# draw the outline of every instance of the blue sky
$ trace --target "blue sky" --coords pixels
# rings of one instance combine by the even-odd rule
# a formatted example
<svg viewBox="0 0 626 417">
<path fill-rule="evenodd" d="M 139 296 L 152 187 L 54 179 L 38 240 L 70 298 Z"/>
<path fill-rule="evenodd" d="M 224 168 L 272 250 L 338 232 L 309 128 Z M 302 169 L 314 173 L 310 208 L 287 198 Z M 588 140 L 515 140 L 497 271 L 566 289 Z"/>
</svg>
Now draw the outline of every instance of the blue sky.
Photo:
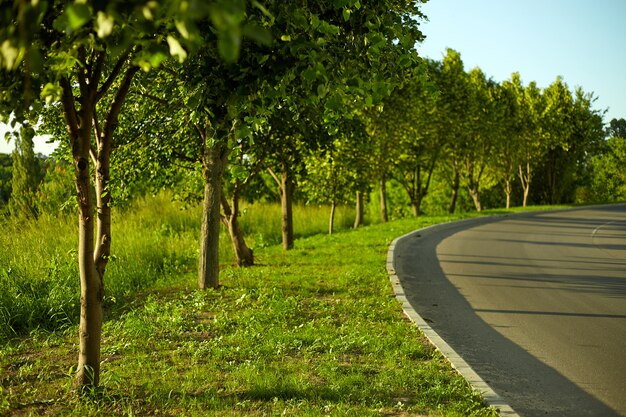
<svg viewBox="0 0 626 417">
<path fill-rule="evenodd" d="M 604 122 L 617 118 L 626 118 L 626 0 L 430 0 L 420 8 L 429 20 L 420 26 L 427 39 L 417 47 L 420 55 L 439 60 L 444 56 L 447 46 L 460 52 L 467 71 L 477 66 L 496 81 L 508 80 L 513 72 L 519 72 L 524 83 L 536 81 L 539 87 L 548 87 L 560 74 L 572 90 L 579 86 L 586 92 L 593 92 L 596 98 L 595 108 L 599 110 L 608 109 Z"/>
<path fill-rule="evenodd" d="M 420 55 L 441 60 L 448 46 L 460 52 L 467 70 L 478 66 L 489 76 L 498 81 L 509 79 L 512 72 L 519 72 L 524 83 L 535 81 L 541 87 L 547 87 L 560 74 L 572 90 L 579 85 L 586 92 L 593 92 L 596 97 L 595 108 L 599 110 L 608 109 L 605 119 L 606 123 L 613 118 L 626 118 L 626 0 L 431 0 L 422 6 L 422 10 L 429 20 L 421 25 L 421 30 L 428 37 L 418 48 Z M 10 152 L 13 146 L 3 141 L 4 130 L 0 125 L 0 152 Z M 36 151 L 48 153 L 51 147 L 45 145 L 45 140 L 39 139 L 36 143 Z"/>
</svg>

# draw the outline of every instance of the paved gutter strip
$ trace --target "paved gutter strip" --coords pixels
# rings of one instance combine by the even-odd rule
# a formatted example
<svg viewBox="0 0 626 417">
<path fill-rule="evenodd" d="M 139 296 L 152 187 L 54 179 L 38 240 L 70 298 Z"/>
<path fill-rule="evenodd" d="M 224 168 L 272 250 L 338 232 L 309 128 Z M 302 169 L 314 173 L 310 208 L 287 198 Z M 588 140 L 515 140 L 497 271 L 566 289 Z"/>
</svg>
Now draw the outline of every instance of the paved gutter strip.
<svg viewBox="0 0 626 417">
<path fill-rule="evenodd" d="M 395 239 L 391 244 L 388 250 L 386 267 L 396 297 L 401 304 L 405 314 L 424 334 L 428 339 L 436 348 L 451 364 L 463 378 L 467 380 L 471 387 L 482 395 L 488 405 L 492 406 L 497 409 L 500 415 L 504 417 L 520 417 L 518 413 L 509 405 L 471 368 L 467 362 L 456 353 L 414 309 L 408 301 L 405 294 L 399 278 L 396 274 L 394 253 L 397 243 L 402 239 L 407 238 L 416 233 L 420 233 L 423 229 L 421 229 Z"/>
</svg>

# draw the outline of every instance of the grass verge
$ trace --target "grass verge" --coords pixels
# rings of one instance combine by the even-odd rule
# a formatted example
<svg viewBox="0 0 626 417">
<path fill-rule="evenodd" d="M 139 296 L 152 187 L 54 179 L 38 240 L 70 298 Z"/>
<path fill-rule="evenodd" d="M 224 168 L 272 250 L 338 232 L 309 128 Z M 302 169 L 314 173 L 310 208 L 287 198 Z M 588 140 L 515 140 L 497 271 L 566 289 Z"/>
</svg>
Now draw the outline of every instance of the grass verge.
<svg viewBox="0 0 626 417">
<path fill-rule="evenodd" d="M 79 399 L 71 389 L 72 372 L 76 359 L 76 325 L 53 331 L 35 330 L 26 338 L 13 339 L 0 347 L 0 415 L 135 416 L 271 416 L 275 415 L 326 416 L 496 416 L 426 341 L 415 327 L 405 319 L 389 285 L 385 269 L 385 256 L 390 240 L 402 234 L 449 218 L 423 218 L 403 220 L 328 236 L 318 235 L 298 240 L 295 251 L 283 252 L 275 246 L 256 249 L 258 267 L 239 269 L 225 266 L 222 271 L 223 289 L 201 292 L 194 288 L 195 275 L 181 271 L 128 298 L 124 308 L 113 309 L 104 326 L 102 383 L 98 391 Z"/>
</svg>

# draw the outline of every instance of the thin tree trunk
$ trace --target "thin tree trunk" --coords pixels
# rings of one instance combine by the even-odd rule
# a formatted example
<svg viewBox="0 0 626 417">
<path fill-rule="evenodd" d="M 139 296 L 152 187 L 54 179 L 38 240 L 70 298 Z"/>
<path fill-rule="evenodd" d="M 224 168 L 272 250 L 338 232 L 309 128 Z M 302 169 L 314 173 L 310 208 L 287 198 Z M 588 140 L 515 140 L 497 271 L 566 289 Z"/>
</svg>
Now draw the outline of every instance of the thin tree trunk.
<svg viewBox="0 0 626 417">
<path fill-rule="evenodd" d="M 247 245 L 238 221 L 239 205 L 239 193 L 237 189 L 233 192 L 232 205 L 232 209 L 224 195 L 222 195 L 221 201 L 224 214 L 224 221 L 230 236 L 236 258 L 237 265 L 243 267 L 252 266 L 254 263 L 253 251 Z"/>
<path fill-rule="evenodd" d="M 523 167 L 520 164 L 518 168 L 519 170 L 519 177 L 522 184 L 523 190 L 523 205 L 524 209 L 527 205 L 527 202 L 529 194 L 531 175 L 530 167 L 530 163 L 527 163 L 527 175 L 524 175 Z"/>
<path fill-rule="evenodd" d="M 482 208 L 479 192 L 477 187 L 473 187 L 469 189 L 469 192 L 471 196 L 475 206 L 475 208 L 477 212 L 481 212 Z"/>
<path fill-rule="evenodd" d="M 293 202 L 292 202 L 294 187 L 292 180 L 286 165 L 283 164 L 281 172 L 281 184 L 280 188 L 281 194 L 281 219 L 282 245 L 284 250 L 291 250 L 294 246 L 293 214 Z"/>
<path fill-rule="evenodd" d="M 334 230 L 334 222 L 336 207 L 336 202 L 332 200 L 331 207 L 329 221 L 329 234 L 332 235 Z"/>
<path fill-rule="evenodd" d="M 459 173 L 455 172 L 453 180 L 452 188 L 452 192 L 450 204 L 448 212 L 452 215 L 454 213 L 456 209 L 456 205 L 458 197 L 458 192 L 460 184 L 460 180 Z"/>
<path fill-rule="evenodd" d="M 363 223 L 363 196 L 362 192 L 358 191 L 356 193 L 356 205 L 355 210 L 356 212 L 354 226 L 352 226 L 356 229 L 360 227 Z"/>
<path fill-rule="evenodd" d="M 79 241 L 78 246 L 78 259 L 80 279 L 80 307 L 78 364 L 74 385 L 81 389 L 98 386 L 100 377 L 101 339 L 103 314 L 104 282 L 105 270 L 110 256 L 111 238 L 111 220 L 109 180 L 110 176 L 110 159 L 114 131 L 118 123 L 118 116 L 131 86 L 132 80 L 139 67 L 128 66 L 107 111 L 105 123 L 102 130 L 98 122 L 97 103 L 109 90 L 123 69 L 126 61 L 132 52 L 131 47 L 122 55 L 104 83 L 100 85 L 106 51 L 94 52 L 90 60 L 86 56 L 87 52 L 82 46 L 77 52 L 80 60 L 87 64 L 76 73 L 80 94 L 78 98 L 74 97 L 74 82 L 68 77 L 62 77 L 60 81 L 62 92 L 61 102 L 75 168 L 75 183 L 77 192 Z M 90 175 L 90 158 L 95 162 L 95 183 L 97 207 L 97 213 L 94 212 Z M 95 146 L 92 146 L 92 129 L 94 130 Z M 96 222 L 94 231 L 94 215 L 97 215 Z"/>
<path fill-rule="evenodd" d="M 79 349 L 78 366 L 74 384 L 78 388 L 99 385 L 101 346 L 101 331 L 102 327 L 104 290 L 102 276 L 98 273 L 94 259 L 94 221 L 92 199 L 90 188 L 89 169 L 88 158 L 79 156 L 75 158 L 76 172 L 76 181 L 79 215 L 79 242 L 78 257 L 81 289 L 80 296 Z"/>
<path fill-rule="evenodd" d="M 387 200 L 386 191 L 386 179 L 384 174 L 380 180 L 380 205 L 381 221 L 384 223 L 388 222 Z"/>
<path fill-rule="evenodd" d="M 206 148 L 203 157 L 203 178 L 205 183 L 204 190 L 203 210 L 200 243 L 199 269 L 198 272 L 198 285 L 200 289 L 213 288 L 215 289 L 219 287 L 219 247 L 220 215 L 220 204 L 222 187 L 223 165 L 223 151 L 221 143 L 216 143 L 212 146 Z"/>
</svg>

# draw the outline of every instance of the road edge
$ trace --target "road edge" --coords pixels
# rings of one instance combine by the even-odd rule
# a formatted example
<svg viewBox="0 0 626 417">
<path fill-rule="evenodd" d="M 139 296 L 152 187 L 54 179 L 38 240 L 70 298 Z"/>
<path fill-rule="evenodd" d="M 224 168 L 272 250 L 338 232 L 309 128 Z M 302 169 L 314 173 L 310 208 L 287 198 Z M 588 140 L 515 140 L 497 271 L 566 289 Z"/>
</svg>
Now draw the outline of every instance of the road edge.
<svg viewBox="0 0 626 417">
<path fill-rule="evenodd" d="M 482 379 L 460 355 L 416 312 L 407 299 L 399 277 L 397 276 L 395 268 L 395 249 L 397 244 L 402 240 L 426 230 L 440 225 L 434 225 L 425 228 L 419 229 L 399 237 L 393 240 L 390 245 L 387 254 L 386 267 L 393 289 L 395 297 L 400 303 L 404 313 L 423 333 L 426 337 L 435 347 L 450 363 L 457 371 L 470 385 L 473 389 L 481 394 L 488 405 L 494 407 L 502 417 L 520 417 L 518 413 L 499 395 Z"/>
</svg>

